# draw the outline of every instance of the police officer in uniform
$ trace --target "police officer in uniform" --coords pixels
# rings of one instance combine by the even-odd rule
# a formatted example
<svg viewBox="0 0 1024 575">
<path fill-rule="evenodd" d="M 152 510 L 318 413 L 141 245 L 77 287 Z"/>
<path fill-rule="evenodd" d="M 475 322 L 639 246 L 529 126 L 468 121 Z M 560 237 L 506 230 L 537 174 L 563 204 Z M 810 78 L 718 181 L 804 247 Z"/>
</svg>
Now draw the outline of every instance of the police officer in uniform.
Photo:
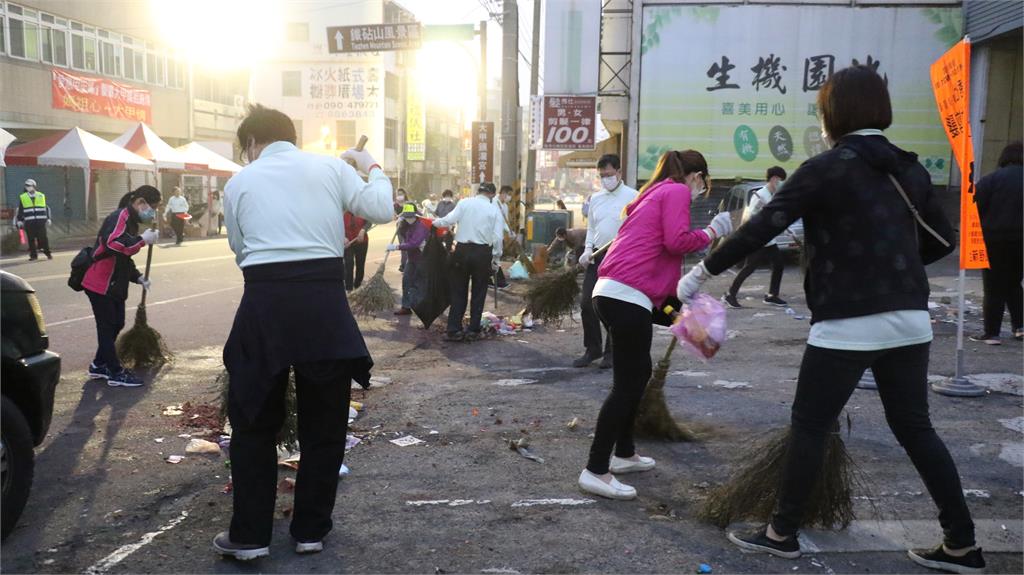
<svg viewBox="0 0 1024 575">
<path fill-rule="evenodd" d="M 47 236 L 47 226 L 52 224 L 50 210 L 46 203 L 46 198 L 44 194 L 36 189 L 36 183 L 34 179 L 25 180 L 24 192 L 19 197 L 19 203 L 14 222 L 19 229 L 24 229 L 26 235 L 30 253 L 30 260 L 38 260 L 37 250 L 43 252 L 48 259 L 52 259 Z"/>
</svg>

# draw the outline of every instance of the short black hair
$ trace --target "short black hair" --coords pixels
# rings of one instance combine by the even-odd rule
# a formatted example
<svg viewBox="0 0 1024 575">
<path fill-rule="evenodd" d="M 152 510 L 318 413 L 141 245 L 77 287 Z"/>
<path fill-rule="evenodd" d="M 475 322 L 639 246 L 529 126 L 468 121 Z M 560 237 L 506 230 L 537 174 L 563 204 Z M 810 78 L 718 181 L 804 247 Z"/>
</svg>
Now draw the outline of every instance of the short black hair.
<svg viewBox="0 0 1024 575">
<path fill-rule="evenodd" d="M 499 193 L 506 193 L 506 192 L 510 194 L 514 191 L 513 190 L 512 186 L 508 185 L 502 185 L 499 191 Z"/>
<path fill-rule="evenodd" d="M 397 188 L 396 192 L 399 192 L 405 194 L 406 192 L 405 188 L 401 187 Z"/>
<path fill-rule="evenodd" d="M 769 168 L 766 172 L 766 180 L 770 180 L 774 177 L 778 177 L 782 180 L 785 180 L 787 178 L 787 174 L 785 170 L 780 166 L 774 166 Z"/>
<path fill-rule="evenodd" d="M 558 236 L 562 236 L 566 235 L 567 231 L 564 227 L 560 227 L 555 230 L 555 235 Z"/>
<path fill-rule="evenodd" d="M 1001 168 L 1011 165 L 1024 165 L 1024 158 L 1021 157 L 1024 155 L 1024 149 L 1022 149 L 1022 141 L 1018 140 L 1018 141 L 1011 142 L 1005 146 L 1000 155 L 997 166 Z"/>
<path fill-rule="evenodd" d="M 600 157 L 597 163 L 597 168 L 600 169 L 609 166 L 616 170 L 620 170 L 621 166 L 621 162 L 619 156 L 615 154 L 605 154 Z"/>
<path fill-rule="evenodd" d="M 247 148 L 250 138 L 254 139 L 257 145 L 266 144 L 278 141 L 285 141 L 295 145 L 297 140 L 295 126 L 291 119 L 285 114 L 277 110 L 265 107 L 259 104 L 249 104 L 245 117 L 239 125 L 237 132 L 239 144 L 243 150 Z"/>
<path fill-rule="evenodd" d="M 831 139 L 836 141 L 847 134 L 862 129 L 886 130 L 892 124 L 892 110 L 890 96 L 885 81 L 870 66 L 858 65 L 839 70 L 822 86 L 818 95 L 817 104 L 826 132 Z"/>
<path fill-rule="evenodd" d="M 477 193 L 487 193 L 492 194 L 496 193 L 495 185 L 490 182 L 481 182 L 478 187 Z"/>
<path fill-rule="evenodd" d="M 449 197 L 453 196 L 453 194 L 452 190 L 448 189 L 445 189 L 442 193 L 442 197 Z"/>
</svg>

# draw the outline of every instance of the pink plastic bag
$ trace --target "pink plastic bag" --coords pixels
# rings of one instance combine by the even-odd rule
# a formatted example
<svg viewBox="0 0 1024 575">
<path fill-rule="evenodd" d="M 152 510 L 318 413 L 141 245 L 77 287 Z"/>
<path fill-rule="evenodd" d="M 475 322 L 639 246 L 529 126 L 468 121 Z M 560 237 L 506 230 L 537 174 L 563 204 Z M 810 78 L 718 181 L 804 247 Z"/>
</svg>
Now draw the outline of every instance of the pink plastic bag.
<svg viewBox="0 0 1024 575">
<path fill-rule="evenodd" d="M 703 361 L 711 358 L 716 354 L 726 337 L 726 311 L 723 305 L 710 295 L 700 293 L 689 304 L 685 304 L 670 329 L 678 340 L 681 347 L 695 357 Z"/>
</svg>

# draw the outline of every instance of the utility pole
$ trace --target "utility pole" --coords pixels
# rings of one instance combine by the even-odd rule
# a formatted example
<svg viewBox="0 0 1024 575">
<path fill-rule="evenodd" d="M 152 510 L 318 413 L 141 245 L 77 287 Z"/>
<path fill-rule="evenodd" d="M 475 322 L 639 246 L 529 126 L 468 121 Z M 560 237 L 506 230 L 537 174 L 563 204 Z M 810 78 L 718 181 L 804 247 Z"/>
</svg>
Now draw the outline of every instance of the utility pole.
<svg viewBox="0 0 1024 575">
<path fill-rule="evenodd" d="M 502 145 L 501 156 L 500 185 L 511 185 L 514 191 L 518 189 L 518 175 L 519 129 L 518 114 L 519 110 L 518 83 L 518 6 L 516 0 L 503 0 L 503 11 L 502 26 L 503 30 L 502 71 L 502 121 L 501 139 Z M 519 213 L 517 203 L 515 214 Z M 513 218 L 517 223 L 519 218 Z"/>
<path fill-rule="evenodd" d="M 540 31 L 542 0 L 534 0 L 531 60 L 531 71 L 530 92 L 531 96 L 538 96 L 539 71 Z M 537 150 L 530 145 L 527 154 L 526 174 L 524 183 L 525 195 L 525 211 L 527 215 L 534 210 L 536 183 L 536 162 Z M 515 210 L 518 215 L 518 203 Z"/>
<path fill-rule="evenodd" d="M 479 109 L 477 115 L 480 121 L 487 121 L 487 20 L 481 20 L 479 24 L 479 29 L 478 33 L 480 40 L 480 65 L 478 82 L 479 96 Z"/>
</svg>

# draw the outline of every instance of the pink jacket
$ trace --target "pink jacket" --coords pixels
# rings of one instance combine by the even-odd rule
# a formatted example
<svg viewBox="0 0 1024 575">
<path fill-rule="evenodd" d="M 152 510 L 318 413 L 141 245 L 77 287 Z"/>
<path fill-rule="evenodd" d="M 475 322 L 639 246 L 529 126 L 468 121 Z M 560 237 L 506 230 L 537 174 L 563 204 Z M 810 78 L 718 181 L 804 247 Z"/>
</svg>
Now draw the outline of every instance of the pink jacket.
<svg viewBox="0 0 1024 575">
<path fill-rule="evenodd" d="M 681 276 L 682 259 L 685 254 L 697 251 L 709 245 L 712 239 L 702 230 L 690 230 L 691 191 L 686 185 L 666 180 L 653 186 L 634 203 L 627 207 L 627 216 L 598 270 L 599 277 L 612 279 L 642 292 L 657 306 L 675 292 L 676 285 Z"/>
</svg>

